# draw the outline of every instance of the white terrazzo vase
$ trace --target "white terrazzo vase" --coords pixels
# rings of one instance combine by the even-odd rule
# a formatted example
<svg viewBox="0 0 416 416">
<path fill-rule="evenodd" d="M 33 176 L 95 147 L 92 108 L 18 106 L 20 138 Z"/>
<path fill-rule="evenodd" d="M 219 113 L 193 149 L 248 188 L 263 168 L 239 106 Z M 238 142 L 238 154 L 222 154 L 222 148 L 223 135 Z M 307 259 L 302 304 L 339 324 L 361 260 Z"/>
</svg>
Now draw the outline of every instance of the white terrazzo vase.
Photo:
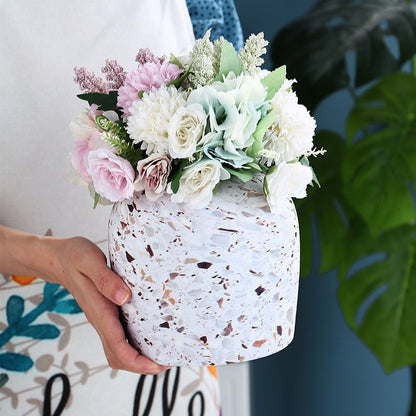
<svg viewBox="0 0 416 416">
<path fill-rule="evenodd" d="M 109 250 L 112 267 L 132 288 L 132 300 L 121 309 L 129 342 L 144 355 L 162 365 L 191 366 L 219 365 L 256 359 L 275 353 L 285 347 L 293 340 L 298 290 L 299 266 L 299 232 L 296 212 L 292 200 L 287 200 L 281 214 L 272 214 L 262 193 L 262 183 L 258 178 L 246 183 L 236 182 L 222 183 L 208 207 L 194 211 L 181 204 L 172 203 L 167 195 L 153 203 L 144 196 L 115 204 L 109 222 Z"/>
</svg>

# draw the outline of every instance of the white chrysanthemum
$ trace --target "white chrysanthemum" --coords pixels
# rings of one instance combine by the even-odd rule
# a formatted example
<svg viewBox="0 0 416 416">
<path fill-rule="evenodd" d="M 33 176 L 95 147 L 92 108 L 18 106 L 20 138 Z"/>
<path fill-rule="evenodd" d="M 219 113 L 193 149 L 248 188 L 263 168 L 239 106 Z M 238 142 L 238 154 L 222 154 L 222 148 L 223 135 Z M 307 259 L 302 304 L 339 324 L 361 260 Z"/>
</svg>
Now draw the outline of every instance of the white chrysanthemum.
<svg viewBox="0 0 416 416">
<path fill-rule="evenodd" d="M 273 112 L 277 115 L 277 120 L 266 133 L 263 140 L 264 149 L 274 152 L 280 156 L 278 160 L 274 159 L 266 159 L 265 163 L 270 165 L 274 162 L 285 162 L 292 161 L 305 154 L 311 151 L 313 147 L 313 138 L 316 126 L 315 120 L 309 113 L 305 106 L 298 103 L 298 99 L 295 93 L 290 88 L 293 81 L 285 80 L 284 84 L 274 96 L 271 103 Z"/>
<path fill-rule="evenodd" d="M 127 120 L 127 130 L 134 143 L 142 143 L 141 147 L 149 155 L 154 152 L 158 153 L 162 155 L 168 154 L 169 146 L 169 124 L 171 119 L 179 107 L 186 106 L 186 93 L 178 91 L 173 85 L 168 87 L 163 85 L 158 89 L 153 89 L 149 92 L 143 94 L 143 98 L 133 103 L 130 109 L 131 114 Z"/>
</svg>

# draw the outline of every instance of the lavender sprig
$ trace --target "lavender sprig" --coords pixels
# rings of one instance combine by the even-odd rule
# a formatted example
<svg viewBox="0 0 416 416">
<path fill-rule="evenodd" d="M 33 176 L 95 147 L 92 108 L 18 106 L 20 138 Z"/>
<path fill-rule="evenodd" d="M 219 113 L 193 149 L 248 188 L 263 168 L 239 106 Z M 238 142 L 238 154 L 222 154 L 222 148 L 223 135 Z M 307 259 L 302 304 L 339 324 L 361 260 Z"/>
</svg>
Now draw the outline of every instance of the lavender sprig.
<svg viewBox="0 0 416 416">
<path fill-rule="evenodd" d="M 102 78 L 91 72 L 87 71 L 85 67 L 77 68 L 76 66 L 74 69 L 75 74 L 74 81 L 79 85 L 80 89 L 86 93 L 90 93 L 97 92 L 107 94 L 108 92 L 108 88 L 106 82 Z"/>
<path fill-rule="evenodd" d="M 105 66 L 101 70 L 103 74 L 105 74 L 107 82 L 107 88 L 110 90 L 118 90 L 123 84 L 126 78 L 127 73 L 125 72 L 123 67 L 115 60 L 107 60 Z"/>
<path fill-rule="evenodd" d="M 136 57 L 135 61 L 142 65 L 149 62 L 159 63 L 163 63 L 163 62 L 166 58 L 166 56 L 158 57 L 154 55 L 152 51 L 148 48 L 141 48 L 138 53 Z"/>
</svg>

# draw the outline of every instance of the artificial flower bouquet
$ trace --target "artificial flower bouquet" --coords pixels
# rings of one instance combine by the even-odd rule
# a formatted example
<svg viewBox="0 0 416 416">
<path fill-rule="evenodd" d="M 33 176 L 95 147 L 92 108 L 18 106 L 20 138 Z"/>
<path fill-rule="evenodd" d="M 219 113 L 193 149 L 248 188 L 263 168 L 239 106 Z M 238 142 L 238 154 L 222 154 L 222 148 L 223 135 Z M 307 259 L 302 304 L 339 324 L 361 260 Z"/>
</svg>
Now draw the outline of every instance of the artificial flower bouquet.
<svg viewBox="0 0 416 416">
<path fill-rule="evenodd" d="M 96 203 L 113 202 L 108 231 L 111 268 L 132 288 L 132 299 L 120 308 L 129 342 L 144 355 L 160 364 L 178 366 L 200 366 L 245 361 L 262 357 L 279 351 L 291 342 L 294 332 L 299 274 L 299 229 L 296 212 L 291 197 L 305 197 L 307 185 L 315 178 L 306 157 L 323 153 L 312 148 L 315 122 L 304 106 L 299 103 L 283 66 L 271 72 L 260 69 L 266 43 L 262 34 L 250 36 L 239 53 L 224 38 L 211 43 L 209 31 L 188 54 L 181 56 L 157 57 L 148 49 L 141 49 L 137 56 L 138 68 L 128 73 L 115 61 L 108 61 L 102 70 L 105 75 L 103 79 L 83 68 L 75 69 L 77 81 L 85 93 L 78 96 L 91 105 L 72 125 L 75 141 L 72 162 L 82 179 L 89 184 Z"/>
<path fill-rule="evenodd" d="M 282 201 L 290 197 L 306 197 L 306 187 L 315 177 L 306 157 L 322 153 L 313 149 L 315 122 L 303 105 L 299 104 L 295 93 L 291 88 L 294 81 L 287 80 L 284 66 L 271 72 L 261 69 L 266 43 L 262 33 L 250 36 L 239 53 L 223 38 L 211 43 L 209 31 L 202 39 L 197 40 L 191 52 L 183 56 L 157 57 L 148 49 L 141 49 L 136 58 L 138 67 L 128 74 L 115 60 L 109 60 L 102 69 L 105 79 L 82 68 L 75 68 L 76 81 L 84 92 L 77 97 L 89 102 L 90 106 L 71 126 L 75 141 L 71 155 L 72 163 L 82 179 L 91 186 L 96 204 L 103 201 L 119 202 L 142 192 L 151 200 L 156 200 L 166 193 L 170 194 L 173 202 L 183 202 L 191 208 L 203 208 L 209 203 L 220 182 L 235 177 L 243 181 L 250 181 L 256 173 L 264 176 L 263 191 L 272 212 L 278 211 Z"/>
</svg>

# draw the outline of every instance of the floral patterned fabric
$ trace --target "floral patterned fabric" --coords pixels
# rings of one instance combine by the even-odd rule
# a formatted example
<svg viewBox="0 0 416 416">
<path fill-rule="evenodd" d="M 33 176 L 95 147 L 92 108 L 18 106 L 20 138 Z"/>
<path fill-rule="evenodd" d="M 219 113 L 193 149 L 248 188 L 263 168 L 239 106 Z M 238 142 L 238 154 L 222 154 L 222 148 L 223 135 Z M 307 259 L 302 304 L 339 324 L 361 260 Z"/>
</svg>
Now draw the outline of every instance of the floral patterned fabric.
<svg viewBox="0 0 416 416">
<path fill-rule="evenodd" d="M 175 368 L 157 376 L 142 376 L 110 369 L 102 354 L 99 340 L 72 296 L 62 287 L 30 277 L 0 275 L 0 297 L 3 305 L 0 314 L 0 414 L 39 415 L 49 416 L 62 414 L 75 415 L 85 414 L 92 415 L 106 414 L 107 409 L 113 409 L 111 414 L 126 415 L 220 415 L 217 375 L 215 367 L 199 368 Z"/>
</svg>

